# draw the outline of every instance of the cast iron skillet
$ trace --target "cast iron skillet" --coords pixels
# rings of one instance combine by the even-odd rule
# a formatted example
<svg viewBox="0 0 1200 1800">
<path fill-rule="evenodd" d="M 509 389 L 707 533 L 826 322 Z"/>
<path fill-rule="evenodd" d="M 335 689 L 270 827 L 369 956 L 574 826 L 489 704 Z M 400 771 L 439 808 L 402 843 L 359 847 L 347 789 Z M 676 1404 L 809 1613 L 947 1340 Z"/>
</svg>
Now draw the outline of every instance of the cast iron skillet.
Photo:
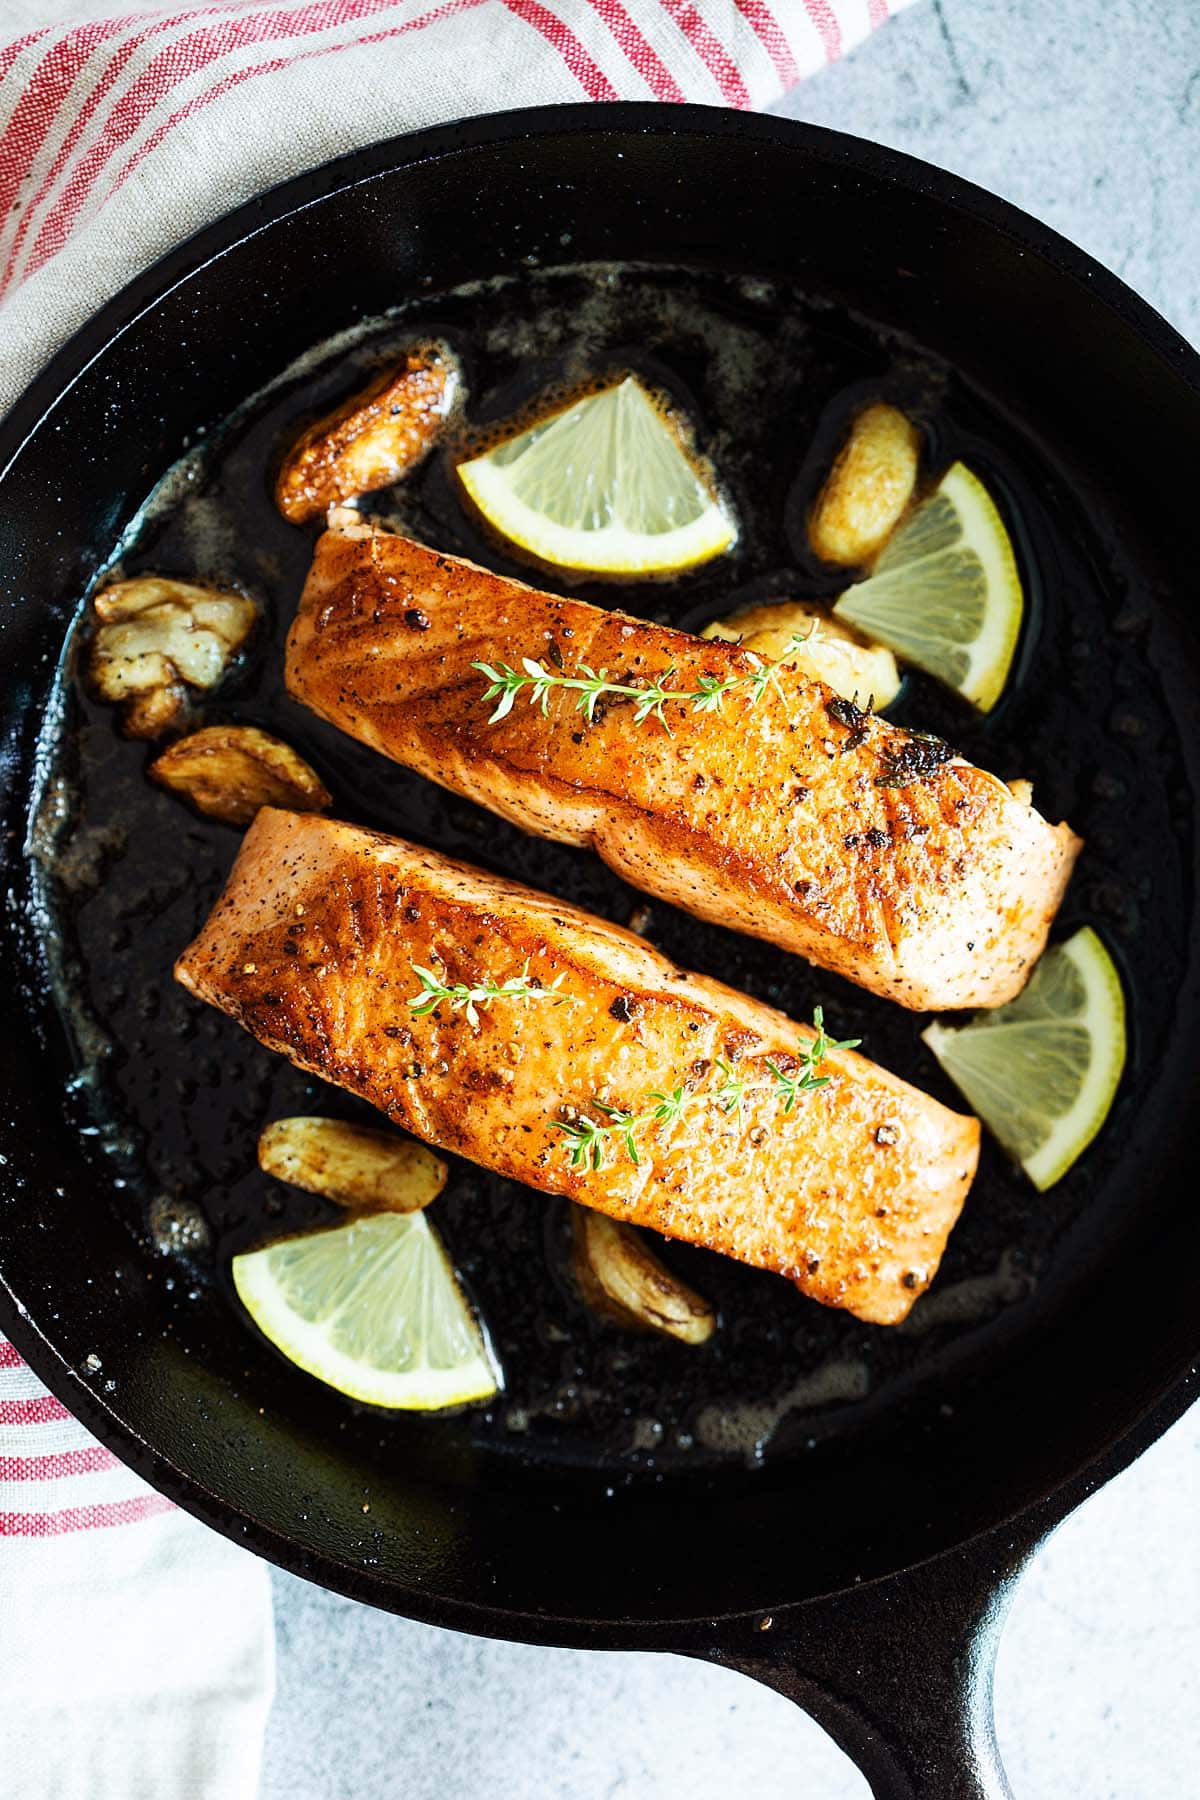
<svg viewBox="0 0 1200 1800">
<path fill-rule="evenodd" d="M 632 1481 L 607 1494 L 600 1469 L 547 1473 L 485 1456 L 435 1427 L 401 1454 L 395 1431 L 355 1426 L 308 1383 L 297 1407 L 293 1374 L 231 1321 L 219 1291 L 168 1292 L 160 1267 L 101 1195 L 63 1097 L 64 1043 L 43 989 L 23 846 L 38 731 L 64 632 L 97 559 L 192 434 L 217 421 L 301 351 L 422 282 L 438 291 L 571 242 L 572 256 L 681 262 L 781 276 L 906 331 L 1003 399 L 1120 547 L 1127 587 L 1111 640 L 1093 646 L 1097 713 L 1120 706 L 1121 633 L 1136 632 L 1160 684 L 1135 755 L 1153 758 L 1168 738 L 1163 815 L 1186 876 L 1166 899 L 1173 940 L 1200 942 L 1193 839 L 1200 670 L 1194 619 L 1195 453 L 1200 431 L 1200 362 L 1169 327 L 1108 273 L 1014 208 L 911 159 L 808 126 L 689 107 L 625 106 L 545 109 L 473 121 L 377 145 L 286 184 L 198 235 L 128 287 L 58 355 L 0 431 L 5 858 L 4 988 L 13 998 L 1 1047 L 6 1094 L 0 1128 L 0 1322 L 51 1389 L 130 1465 L 206 1522 L 295 1572 L 365 1601 L 447 1626 L 530 1641 L 685 1652 L 741 1669 L 789 1694 L 821 1720 L 891 1800 L 1005 1793 L 990 1722 L 994 1646 L 1013 1576 L 1048 1529 L 1178 1417 L 1194 1393 L 1200 1330 L 1191 1115 L 1200 1033 L 1196 955 L 1154 1040 L 1135 1042 L 1131 1094 L 1089 1216 L 1002 1333 L 985 1369 L 930 1355 L 896 1407 L 855 1416 L 808 1455 L 730 1477 Z M 1141 877 L 1163 878 L 1152 852 Z"/>
</svg>

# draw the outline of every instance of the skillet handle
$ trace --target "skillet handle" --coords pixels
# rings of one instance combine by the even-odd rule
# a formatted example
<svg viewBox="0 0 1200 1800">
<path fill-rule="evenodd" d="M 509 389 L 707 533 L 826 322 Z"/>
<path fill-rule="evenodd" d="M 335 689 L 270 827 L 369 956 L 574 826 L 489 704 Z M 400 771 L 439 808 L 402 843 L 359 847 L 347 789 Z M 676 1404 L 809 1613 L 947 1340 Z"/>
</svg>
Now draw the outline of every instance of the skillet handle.
<svg viewBox="0 0 1200 1800">
<path fill-rule="evenodd" d="M 1017 1578 L 1036 1543 L 992 1535 L 972 1546 L 895 1576 L 795 1608 L 709 1654 L 715 1659 L 785 1693 L 820 1723 L 859 1766 L 877 1800 L 1012 1800 L 995 1741 L 992 1695 L 996 1650 Z"/>
</svg>

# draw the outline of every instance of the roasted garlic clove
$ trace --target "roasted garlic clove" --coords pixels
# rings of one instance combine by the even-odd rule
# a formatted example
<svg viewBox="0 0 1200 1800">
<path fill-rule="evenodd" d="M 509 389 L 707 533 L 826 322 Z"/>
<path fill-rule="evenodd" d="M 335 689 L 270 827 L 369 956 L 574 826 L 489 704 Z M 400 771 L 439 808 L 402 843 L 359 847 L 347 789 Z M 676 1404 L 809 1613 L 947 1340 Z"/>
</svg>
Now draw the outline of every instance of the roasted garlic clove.
<svg viewBox="0 0 1200 1800">
<path fill-rule="evenodd" d="M 130 736 L 155 737 L 180 724 L 186 714 L 188 688 L 205 689 L 214 686 L 251 631 L 258 613 L 254 602 L 241 593 L 148 575 L 114 583 L 96 595 L 92 604 L 100 624 L 91 646 L 89 677 L 98 697 L 123 707 L 123 728 Z"/>
<path fill-rule="evenodd" d="M 184 728 L 189 716 L 188 690 L 181 684 L 171 683 L 133 695 L 124 702 L 121 722 L 123 733 L 128 737 L 153 740 Z"/>
<path fill-rule="evenodd" d="M 574 1210 L 574 1274 L 584 1298 L 598 1314 L 628 1328 L 656 1331 L 690 1344 L 701 1344 L 711 1336 L 717 1324 L 715 1310 L 660 1262 L 637 1229 L 579 1205 Z"/>
<path fill-rule="evenodd" d="M 440 1194 L 447 1180 L 447 1165 L 426 1147 L 403 1135 L 316 1116 L 300 1116 L 281 1119 L 266 1127 L 259 1137 L 258 1158 L 261 1169 L 271 1177 L 317 1194 L 349 1210 L 412 1212 L 424 1209 Z"/>
<path fill-rule="evenodd" d="M 853 568 L 868 564 L 879 554 L 910 503 L 916 483 L 920 451 L 920 434 L 903 413 L 888 404 L 874 404 L 858 415 L 811 512 L 808 526 L 811 549 L 825 562 Z"/>
<path fill-rule="evenodd" d="M 453 361 L 434 347 L 414 350 L 375 382 L 308 427 L 285 456 L 274 492 L 279 509 L 292 523 L 301 523 L 355 496 L 390 485 L 412 468 L 431 448 L 454 401 L 459 381 Z"/>
<path fill-rule="evenodd" d="M 805 637 L 806 644 L 788 656 L 788 662 L 831 687 L 837 694 L 865 706 L 869 699 L 878 711 L 894 700 L 901 683 L 901 674 L 892 652 L 866 640 L 831 614 L 805 602 L 782 601 L 743 608 L 704 627 L 703 638 L 740 642 L 742 646 L 769 661 L 783 656 L 793 637 Z"/>
<path fill-rule="evenodd" d="M 262 805 L 280 806 L 293 811 L 324 811 L 332 797 L 312 768 L 286 743 L 255 727 L 231 725 L 206 727 L 177 740 L 151 764 L 148 772 L 153 779 L 183 796 L 201 813 L 234 825 L 248 825 Z"/>
</svg>

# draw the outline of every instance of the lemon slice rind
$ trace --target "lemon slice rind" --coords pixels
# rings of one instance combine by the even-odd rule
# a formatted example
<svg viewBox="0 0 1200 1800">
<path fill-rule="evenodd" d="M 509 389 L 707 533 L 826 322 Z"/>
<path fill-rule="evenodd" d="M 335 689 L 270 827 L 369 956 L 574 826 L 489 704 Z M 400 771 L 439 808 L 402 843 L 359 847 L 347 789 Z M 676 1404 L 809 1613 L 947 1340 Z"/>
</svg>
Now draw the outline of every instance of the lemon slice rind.
<svg viewBox="0 0 1200 1800">
<path fill-rule="evenodd" d="M 499 1378 L 487 1341 L 460 1288 L 440 1241 L 423 1213 L 365 1215 L 326 1230 L 288 1239 L 233 1258 L 232 1275 L 237 1295 L 261 1333 L 297 1367 L 355 1401 L 395 1410 L 433 1411 L 489 1399 L 499 1390 Z M 390 1339 L 394 1355 L 375 1362 L 360 1345 L 371 1333 L 370 1308 L 378 1314 L 379 1337 Z M 430 1341 L 439 1338 L 442 1353 L 436 1365 L 429 1360 Z M 357 1350 L 338 1345 L 337 1336 L 360 1343 Z"/>
<path fill-rule="evenodd" d="M 1104 943 L 1089 926 L 1046 953 L 1024 992 L 1008 1005 L 973 1017 L 959 1028 L 932 1023 L 921 1035 L 943 1068 L 996 1137 L 1022 1165 L 1037 1189 L 1044 1192 L 1058 1182 L 1096 1137 L 1108 1115 L 1124 1069 L 1126 1053 L 1125 1000 L 1119 976 Z M 1058 1113 L 1046 1110 L 1046 1096 L 1062 1091 L 1080 1066 L 1084 1070 L 1067 1105 Z"/>
<path fill-rule="evenodd" d="M 963 463 L 954 463 L 933 492 L 891 538 L 869 576 L 842 595 L 833 610 L 865 634 L 959 691 L 982 712 L 991 711 L 1004 689 L 1018 642 L 1025 601 L 1015 555 L 1007 530 L 987 489 Z"/>
</svg>

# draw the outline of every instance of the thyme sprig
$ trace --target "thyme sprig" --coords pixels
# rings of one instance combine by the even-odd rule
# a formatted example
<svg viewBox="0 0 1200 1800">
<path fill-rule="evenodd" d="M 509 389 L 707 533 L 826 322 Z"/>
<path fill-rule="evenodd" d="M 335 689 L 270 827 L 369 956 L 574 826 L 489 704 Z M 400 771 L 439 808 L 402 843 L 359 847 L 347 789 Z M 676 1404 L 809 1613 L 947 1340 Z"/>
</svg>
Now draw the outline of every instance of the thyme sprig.
<svg viewBox="0 0 1200 1800">
<path fill-rule="evenodd" d="M 823 1008 L 818 1006 L 814 1008 L 813 1021 L 816 1036 L 800 1049 L 800 1067 L 794 1074 L 784 1073 L 770 1059 L 766 1059 L 766 1066 L 775 1079 L 777 1096 L 782 1100 L 784 1113 L 789 1115 L 801 1095 L 826 1084 L 830 1078 L 817 1072 L 826 1054 L 831 1050 L 854 1049 L 860 1046 L 862 1039 L 836 1040 L 827 1037 L 824 1028 Z"/>
<path fill-rule="evenodd" d="M 793 634 L 780 657 L 765 660 L 748 651 L 756 666 L 750 673 L 722 677 L 702 673 L 692 688 L 671 688 L 676 669 L 670 667 L 655 680 L 642 683 L 610 681 L 608 669 L 579 664 L 579 674 L 558 673 L 532 658 L 522 658 L 520 671 L 503 662 L 494 666 L 480 661 L 470 665 L 489 682 L 481 699 L 497 702 L 488 723 L 498 722 L 509 714 L 519 696 L 527 689 L 529 702 L 547 715 L 551 691 L 562 690 L 576 693 L 575 708 L 593 722 L 599 702 L 607 696 L 635 700 L 633 719 L 638 726 L 653 717 L 670 733 L 664 709 L 668 703 L 682 703 L 697 713 L 719 713 L 726 696 L 739 690 L 747 691 L 753 704 L 758 704 L 770 689 L 784 697 L 778 670 L 798 649 L 810 643 L 817 630 L 815 623 L 806 634 Z"/>
<path fill-rule="evenodd" d="M 474 985 L 463 983 L 445 985 L 432 971 L 413 963 L 413 972 L 420 981 L 421 991 L 410 997 L 408 1002 L 414 1017 L 424 1017 L 445 1002 L 454 1012 L 464 1012 L 471 1027 L 479 1025 L 479 1008 L 489 1008 L 496 1000 L 510 1000 L 526 1005 L 536 1000 L 549 1000 L 556 1004 L 576 1004 L 574 997 L 558 991 L 563 978 L 562 972 L 547 986 L 528 980 L 529 962 L 527 958 L 519 975 L 500 983 L 490 980 Z"/>
<path fill-rule="evenodd" d="M 765 1091 L 739 1075 L 727 1061 L 718 1058 L 717 1067 L 723 1082 L 715 1091 L 691 1091 L 681 1084 L 670 1092 L 652 1091 L 639 1111 L 619 1108 L 594 1099 L 592 1109 L 601 1115 L 600 1121 L 585 1113 L 570 1121 L 552 1121 L 552 1128 L 564 1134 L 571 1167 L 601 1170 L 606 1151 L 616 1140 L 636 1167 L 641 1165 L 637 1135 L 654 1125 L 672 1123 L 689 1110 L 714 1100 L 727 1114 L 736 1111 L 739 1119 L 743 1118 L 746 1093 Z M 858 1048 L 861 1039 L 833 1040 L 825 1034 L 822 1008 L 818 1005 L 812 1014 L 816 1037 L 799 1049 L 799 1066 L 795 1072 L 784 1071 L 768 1059 L 766 1065 L 773 1079 L 773 1090 L 786 1115 L 792 1112 L 800 1096 L 828 1084 L 830 1077 L 818 1072 L 825 1055 L 832 1050 Z"/>
</svg>

